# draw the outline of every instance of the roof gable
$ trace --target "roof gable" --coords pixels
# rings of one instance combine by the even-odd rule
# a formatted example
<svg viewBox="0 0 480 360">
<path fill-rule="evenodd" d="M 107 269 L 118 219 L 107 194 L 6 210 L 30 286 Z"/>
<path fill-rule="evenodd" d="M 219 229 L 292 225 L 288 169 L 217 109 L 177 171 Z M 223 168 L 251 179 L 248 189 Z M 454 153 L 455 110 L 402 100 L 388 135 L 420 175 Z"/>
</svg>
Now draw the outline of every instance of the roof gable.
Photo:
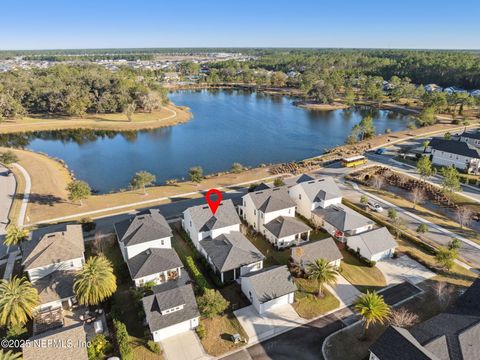
<svg viewBox="0 0 480 360">
<path fill-rule="evenodd" d="M 127 260 L 127 263 L 132 279 L 136 279 L 184 266 L 174 249 L 160 248 L 150 248 L 138 254 Z"/>
<path fill-rule="evenodd" d="M 248 194 L 245 196 L 250 196 L 255 207 L 255 208 L 264 213 L 267 213 L 295 207 L 296 205 L 290 197 L 286 187 L 279 187 L 276 188 L 254 192 Z"/>
<path fill-rule="evenodd" d="M 205 205 L 194 206 L 187 209 L 184 213 L 188 212 L 192 220 L 193 225 L 198 232 L 205 232 L 226 227 L 237 225 L 241 223 L 232 200 L 228 199 L 221 202 L 214 216 L 209 206 Z"/>
</svg>

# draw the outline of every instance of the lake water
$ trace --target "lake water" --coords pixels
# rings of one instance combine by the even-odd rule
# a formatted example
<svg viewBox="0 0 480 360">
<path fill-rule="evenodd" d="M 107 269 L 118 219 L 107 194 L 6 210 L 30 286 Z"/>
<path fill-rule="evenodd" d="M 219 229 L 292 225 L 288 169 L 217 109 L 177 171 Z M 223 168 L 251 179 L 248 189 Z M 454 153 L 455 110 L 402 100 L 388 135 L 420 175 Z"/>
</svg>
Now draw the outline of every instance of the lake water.
<svg viewBox="0 0 480 360">
<path fill-rule="evenodd" d="M 145 170 L 156 175 L 158 184 L 173 178 L 185 178 L 190 167 L 199 165 L 208 173 L 228 170 L 235 161 L 248 166 L 254 166 L 264 163 L 274 163 L 305 159 L 322 153 L 325 149 L 342 144 L 352 128 L 365 114 L 373 114 L 377 133 L 383 133 L 387 128 L 393 131 L 405 129 L 410 117 L 394 112 L 367 108 L 329 111 L 310 111 L 293 106 L 291 98 L 239 91 L 182 91 L 169 94 L 175 104 L 189 106 L 194 117 L 187 123 L 171 127 L 133 133 L 94 132 L 79 132 L 66 131 L 37 133 L 25 142 L 26 147 L 64 160 L 74 172 L 77 178 L 87 181 L 95 191 L 104 192 L 126 188 L 135 172 Z"/>
</svg>

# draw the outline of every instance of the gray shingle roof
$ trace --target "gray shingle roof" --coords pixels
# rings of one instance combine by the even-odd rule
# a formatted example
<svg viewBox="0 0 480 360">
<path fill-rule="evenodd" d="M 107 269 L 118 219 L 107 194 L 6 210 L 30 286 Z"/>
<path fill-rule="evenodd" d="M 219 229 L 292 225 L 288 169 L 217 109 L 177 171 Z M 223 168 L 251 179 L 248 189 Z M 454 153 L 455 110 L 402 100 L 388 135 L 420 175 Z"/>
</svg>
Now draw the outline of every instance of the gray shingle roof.
<svg viewBox="0 0 480 360">
<path fill-rule="evenodd" d="M 158 209 L 149 209 L 138 213 L 132 218 L 127 219 L 114 224 L 115 230 L 119 238 L 119 240 L 123 242 L 125 246 L 134 245 L 154 240 L 173 236 L 172 235 L 172 230 L 163 216 Z"/>
<path fill-rule="evenodd" d="M 393 326 L 390 326 L 370 348 L 370 349 L 380 360 L 438 360 L 438 358 L 425 348 L 405 329 Z"/>
<path fill-rule="evenodd" d="M 57 270 L 50 274 L 37 280 L 33 285 L 39 294 L 42 305 L 57 300 L 69 298 L 74 296 L 73 286 L 75 279 L 76 271 L 67 271 Z"/>
<path fill-rule="evenodd" d="M 314 176 L 306 174 L 302 174 L 300 175 L 284 179 L 284 182 L 286 186 L 290 187 L 296 184 L 313 180 L 317 179 Z"/>
<path fill-rule="evenodd" d="M 244 265 L 255 263 L 265 258 L 261 252 L 240 232 L 230 232 L 232 233 L 220 235 L 214 239 L 209 237 L 201 241 L 201 245 L 212 261 L 217 269 L 223 272 L 238 268 Z"/>
<path fill-rule="evenodd" d="M 283 216 L 279 216 L 266 224 L 264 226 L 269 232 L 277 238 L 281 238 L 298 234 L 306 232 L 312 230 L 308 225 L 294 217 Z"/>
<path fill-rule="evenodd" d="M 323 209 L 319 207 L 311 212 L 320 217 L 333 226 L 337 229 L 344 232 L 354 230 L 358 228 L 366 226 L 374 223 L 374 222 L 362 215 L 347 207 L 342 204 L 328 206 L 328 207 Z"/>
<path fill-rule="evenodd" d="M 132 279 L 135 279 L 181 267 L 183 267 L 183 264 L 174 249 L 160 248 L 150 248 L 138 254 L 127 260 L 127 263 Z"/>
<path fill-rule="evenodd" d="M 478 300 L 480 297 L 480 279 L 476 279 L 463 295 L 457 300 L 453 306 L 449 308 L 443 313 L 437 315 L 420 324 L 415 325 L 410 332 L 411 336 L 422 345 L 424 349 L 434 356 L 426 359 L 457 360 L 476 360 L 480 359 L 480 343 L 478 340 L 480 337 L 480 303 Z M 403 352 L 399 352 L 403 357 L 395 357 L 397 352 L 395 349 L 401 349 L 406 348 L 404 339 L 381 336 L 371 348 L 375 355 L 379 355 L 383 349 L 385 356 L 380 358 L 383 360 L 411 359 L 403 356 Z"/>
<path fill-rule="evenodd" d="M 235 225 L 240 224 L 241 222 L 232 200 L 228 199 L 221 202 L 214 216 L 208 205 L 201 205 L 188 208 L 185 212 L 189 212 L 194 226 L 200 232 L 208 231 Z"/>
<path fill-rule="evenodd" d="M 63 327 L 34 336 L 30 338 L 30 346 L 25 346 L 22 348 L 24 360 L 36 360 L 40 359 L 45 360 L 60 360 L 65 359 L 86 360 L 88 359 L 87 348 L 86 346 L 79 346 L 79 344 L 86 343 L 86 334 L 84 328 L 83 323 L 76 323 L 67 327 Z M 34 346 L 34 340 L 49 342 L 59 344 L 56 346 Z M 65 344 L 72 343 L 71 347 Z M 61 345 L 63 342 L 64 346 Z"/>
<path fill-rule="evenodd" d="M 152 332 L 183 322 L 200 316 L 191 284 L 185 284 L 185 278 L 182 276 L 180 280 L 171 281 L 153 288 L 154 294 L 144 297 L 142 301 L 148 325 Z M 184 305 L 183 309 L 162 315 L 161 311 L 175 307 L 180 305 Z"/>
<path fill-rule="evenodd" d="M 84 257 L 84 242 L 82 229 L 81 225 L 67 225 L 58 231 L 49 233 L 47 228 L 35 230 L 32 235 L 32 240 L 26 242 L 22 245 L 23 249 L 23 259 L 22 263 L 26 270 L 49 265 L 53 263 L 67 261 Z"/>
<path fill-rule="evenodd" d="M 438 138 L 434 138 L 430 141 L 429 146 L 433 149 L 438 151 L 442 151 L 454 154 L 468 157 L 473 158 L 480 158 L 480 149 L 476 148 L 475 146 L 463 141 L 455 140 L 447 140 Z"/>
<path fill-rule="evenodd" d="M 310 263 L 320 258 L 331 262 L 342 259 L 343 257 L 335 242 L 332 237 L 330 237 L 325 239 L 313 242 L 307 243 L 303 245 L 294 247 L 291 250 L 291 256 L 296 263 L 304 262 L 302 263 L 304 264 Z"/>
<path fill-rule="evenodd" d="M 473 139 L 479 139 L 480 141 L 480 130 L 476 130 L 478 131 L 464 132 L 459 136 Z"/>
<path fill-rule="evenodd" d="M 252 290 L 255 292 L 256 296 L 260 303 L 264 303 L 292 292 L 296 291 L 297 287 L 294 282 L 293 278 L 286 265 L 280 266 L 266 268 L 260 271 L 251 272 L 243 276 L 243 278 L 248 278 L 252 286 Z"/>
<path fill-rule="evenodd" d="M 259 184 L 253 189 L 253 192 L 257 192 L 258 191 L 271 189 L 273 186 L 273 185 L 263 182 Z"/>
<path fill-rule="evenodd" d="M 360 239 L 365 245 L 367 250 L 373 255 L 386 251 L 393 248 L 397 246 L 396 241 L 386 227 L 382 227 L 377 229 L 376 229 L 356 235 L 352 236 Z"/>
<path fill-rule="evenodd" d="M 295 186 L 301 186 L 311 202 L 317 202 L 342 197 L 342 193 L 335 182 L 332 177 L 324 177 L 324 178 L 303 182 Z"/>
<path fill-rule="evenodd" d="M 248 194 L 251 198 L 255 206 L 255 208 L 265 213 L 276 211 L 289 208 L 296 206 L 296 203 L 291 199 L 289 195 L 286 187 L 280 187 L 276 188 L 254 192 Z"/>
</svg>

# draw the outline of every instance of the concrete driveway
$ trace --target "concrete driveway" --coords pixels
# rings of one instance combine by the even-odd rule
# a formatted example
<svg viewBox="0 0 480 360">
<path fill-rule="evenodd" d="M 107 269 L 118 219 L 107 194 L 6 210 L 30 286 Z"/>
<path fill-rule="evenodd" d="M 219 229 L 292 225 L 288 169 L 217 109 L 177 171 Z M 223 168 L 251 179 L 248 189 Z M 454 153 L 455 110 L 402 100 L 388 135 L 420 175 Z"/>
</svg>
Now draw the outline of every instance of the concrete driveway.
<svg viewBox="0 0 480 360">
<path fill-rule="evenodd" d="M 350 283 L 342 276 L 338 274 L 337 279 L 337 283 L 335 287 L 326 286 L 333 295 L 334 295 L 339 299 L 341 304 L 340 307 L 343 307 L 351 305 L 361 293 L 357 288 Z"/>
<path fill-rule="evenodd" d="M 260 315 L 252 305 L 246 307 L 233 312 L 239 321 L 249 338 L 249 344 L 257 343 L 271 337 L 290 330 L 306 323 L 306 320 L 300 317 L 290 304 L 275 307 L 272 309 Z"/>
<path fill-rule="evenodd" d="M 164 355 L 167 360 L 189 360 L 210 359 L 211 357 L 206 354 L 200 341 L 194 331 L 189 331 L 173 336 L 161 341 L 160 344 L 163 350 Z"/>
<path fill-rule="evenodd" d="M 395 259 L 390 259 L 379 261 L 376 265 L 384 275 L 388 285 L 401 283 L 407 281 L 413 284 L 417 284 L 436 275 L 436 274 L 406 255 L 403 255 Z"/>
<path fill-rule="evenodd" d="M 8 169 L 1 165 L 0 166 L 0 257 L 7 255 L 7 247 L 3 245 L 3 238 L 6 232 L 6 227 L 8 223 L 8 217 L 10 209 L 15 193 L 16 188 L 16 184 L 15 177 L 10 173 L 9 175 Z"/>
</svg>

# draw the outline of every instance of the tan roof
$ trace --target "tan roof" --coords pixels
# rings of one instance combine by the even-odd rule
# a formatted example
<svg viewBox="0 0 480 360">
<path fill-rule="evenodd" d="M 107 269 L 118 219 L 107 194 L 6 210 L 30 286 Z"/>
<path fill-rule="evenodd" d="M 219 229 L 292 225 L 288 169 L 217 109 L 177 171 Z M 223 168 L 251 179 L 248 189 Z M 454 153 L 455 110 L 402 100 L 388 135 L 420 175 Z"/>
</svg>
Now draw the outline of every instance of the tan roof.
<svg viewBox="0 0 480 360">
<path fill-rule="evenodd" d="M 47 332 L 30 338 L 30 344 L 23 346 L 23 360 L 59 360 L 63 359 L 88 360 L 87 348 L 85 344 L 86 342 L 86 334 L 82 323 L 78 323 L 68 327 L 64 327 Z"/>
<path fill-rule="evenodd" d="M 23 245 L 23 264 L 26 270 L 37 268 L 60 262 L 76 259 L 84 256 L 84 240 L 81 225 L 67 225 L 55 232 L 47 232 L 48 228 L 36 230 L 33 234 L 32 239 Z"/>
<path fill-rule="evenodd" d="M 46 304 L 57 300 L 61 300 L 73 297 L 74 295 L 73 286 L 75 279 L 76 271 L 69 271 L 57 270 L 50 274 L 37 280 L 33 285 L 37 290 L 41 300 L 41 304 Z"/>
</svg>

